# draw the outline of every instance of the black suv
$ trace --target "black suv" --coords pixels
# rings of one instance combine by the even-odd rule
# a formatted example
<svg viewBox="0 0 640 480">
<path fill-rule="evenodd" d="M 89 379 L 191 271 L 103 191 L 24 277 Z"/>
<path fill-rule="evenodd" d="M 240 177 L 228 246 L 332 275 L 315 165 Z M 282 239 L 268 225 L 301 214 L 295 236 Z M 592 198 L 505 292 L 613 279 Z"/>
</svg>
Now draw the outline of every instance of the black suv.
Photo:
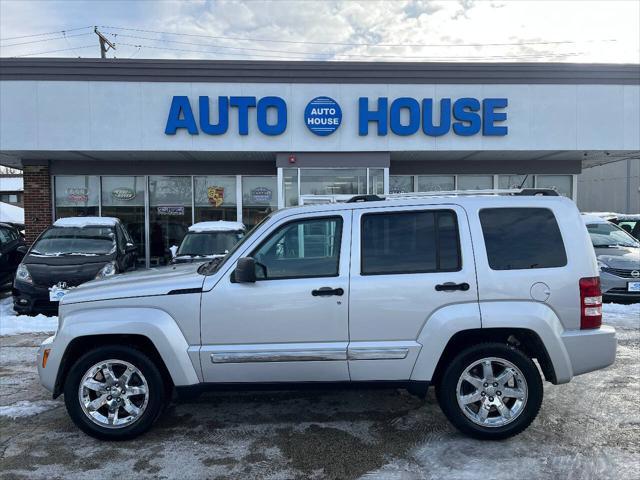
<svg viewBox="0 0 640 480">
<path fill-rule="evenodd" d="M 16 270 L 27 250 L 24 240 L 17 229 L 12 225 L 4 223 L 0 223 L 0 288 L 12 281 Z"/>
<path fill-rule="evenodd" d="M 32 315 L 40 313 L 57 314 L 59 300 L 69 287 L 74 287 L 91 280 L 104 278 L 136 268 L 136 247 L 128 232 L 119 219 L 107 217 L 72 217 L 58 220 L 38 237 L 25 256 L 17 269 L 13 287 L 14 310 L 19 313 Z M 57 298 L 50 297 L 52 287 L 56 287 Z"/>
</svg>

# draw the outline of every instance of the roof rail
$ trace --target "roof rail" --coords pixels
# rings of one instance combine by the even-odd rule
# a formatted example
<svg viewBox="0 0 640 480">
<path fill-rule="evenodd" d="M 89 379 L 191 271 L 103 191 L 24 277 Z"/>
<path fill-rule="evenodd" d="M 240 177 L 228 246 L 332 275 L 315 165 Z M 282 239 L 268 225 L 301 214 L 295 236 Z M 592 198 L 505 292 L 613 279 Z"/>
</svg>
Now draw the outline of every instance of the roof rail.
<svg viewBox="0 0 640 480">
<path fill-rule="evenodd" d="M 377 195 L 356 195 L 347 201 L 349 203 L 401 199 L 421 198 L 439 196 L 464 196 L 495 195 L 543 196 L 559 196 L 558 192 L 554 189 L 548 188 L 524 188 L 522 189 L 493 189 L 471 190 L 458 190 L 442 191 L 420 192 L 393 194 L 387 194 L 382 197 Z"/>
</svg>

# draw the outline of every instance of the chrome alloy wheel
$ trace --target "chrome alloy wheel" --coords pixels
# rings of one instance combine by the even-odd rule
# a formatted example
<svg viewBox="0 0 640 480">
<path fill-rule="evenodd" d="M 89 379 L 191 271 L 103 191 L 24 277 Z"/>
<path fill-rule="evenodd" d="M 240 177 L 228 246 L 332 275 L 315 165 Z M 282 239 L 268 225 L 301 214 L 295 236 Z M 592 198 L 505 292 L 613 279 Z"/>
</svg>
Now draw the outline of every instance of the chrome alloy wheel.
<svg viewBox="0 0 640 480">
<path fill-rule="evenodd" d="M 86 416 L 94 423 L 105 428 L 122 428 L 135 422 L 143 413 L 147 406 L 149 398 L 149 391 L 147 381 L 140 370 L 126 361 L 114 359 L 110 359 L 98 363 L 89 368 L 82 378 L 79 386 L 78 395 L 81 407 Z"/>
<path fill-rule="evenodd" d="M 488 357 L 475 362 L 465 369 L 457 382 L 456 393 L 458 404 L 467 418 L 479 425 L 486 427 L 501 427 L 514 421 L 524 410 L 528 395 L 528 387 L 523 374 L 514 364 L 502 358 Z"/>
</svg>

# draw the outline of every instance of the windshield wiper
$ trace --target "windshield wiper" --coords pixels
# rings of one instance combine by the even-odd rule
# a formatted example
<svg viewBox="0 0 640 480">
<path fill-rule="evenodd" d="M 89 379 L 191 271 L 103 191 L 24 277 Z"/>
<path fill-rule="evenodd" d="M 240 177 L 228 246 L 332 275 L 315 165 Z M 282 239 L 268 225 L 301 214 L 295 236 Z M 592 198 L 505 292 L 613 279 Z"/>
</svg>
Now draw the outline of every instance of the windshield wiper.
<svg viewBox="0 0 640 480">
<path fill-rule="evenodd" d="M 219 258 L 214 258 L 208 262 L 201 265 L 198 269 L 198 273 L 206 275 L 208 275 L 214 271 L 223 259 L 223 257 L 217 257 Z"/>
</svg>

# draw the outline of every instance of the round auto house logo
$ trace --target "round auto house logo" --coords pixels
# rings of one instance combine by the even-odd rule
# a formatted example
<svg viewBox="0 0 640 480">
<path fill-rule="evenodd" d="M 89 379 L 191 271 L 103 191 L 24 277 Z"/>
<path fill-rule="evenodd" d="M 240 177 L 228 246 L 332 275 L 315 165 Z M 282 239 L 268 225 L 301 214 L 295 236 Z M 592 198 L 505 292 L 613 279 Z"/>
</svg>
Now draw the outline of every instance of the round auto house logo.
<svg viewBox="0 0 640 480">
<path fill-rule="evenodd" d="M 341 123 L 342 117 L 342 112 L 338 103 L 330 97 L 321 96 L 315 98 L 308 103 L 305 109 L 304 115 L 305 123 L 308 129 L 313 133 L 320 136 L 328 136 L 337 130 Z"/>
</svg>

